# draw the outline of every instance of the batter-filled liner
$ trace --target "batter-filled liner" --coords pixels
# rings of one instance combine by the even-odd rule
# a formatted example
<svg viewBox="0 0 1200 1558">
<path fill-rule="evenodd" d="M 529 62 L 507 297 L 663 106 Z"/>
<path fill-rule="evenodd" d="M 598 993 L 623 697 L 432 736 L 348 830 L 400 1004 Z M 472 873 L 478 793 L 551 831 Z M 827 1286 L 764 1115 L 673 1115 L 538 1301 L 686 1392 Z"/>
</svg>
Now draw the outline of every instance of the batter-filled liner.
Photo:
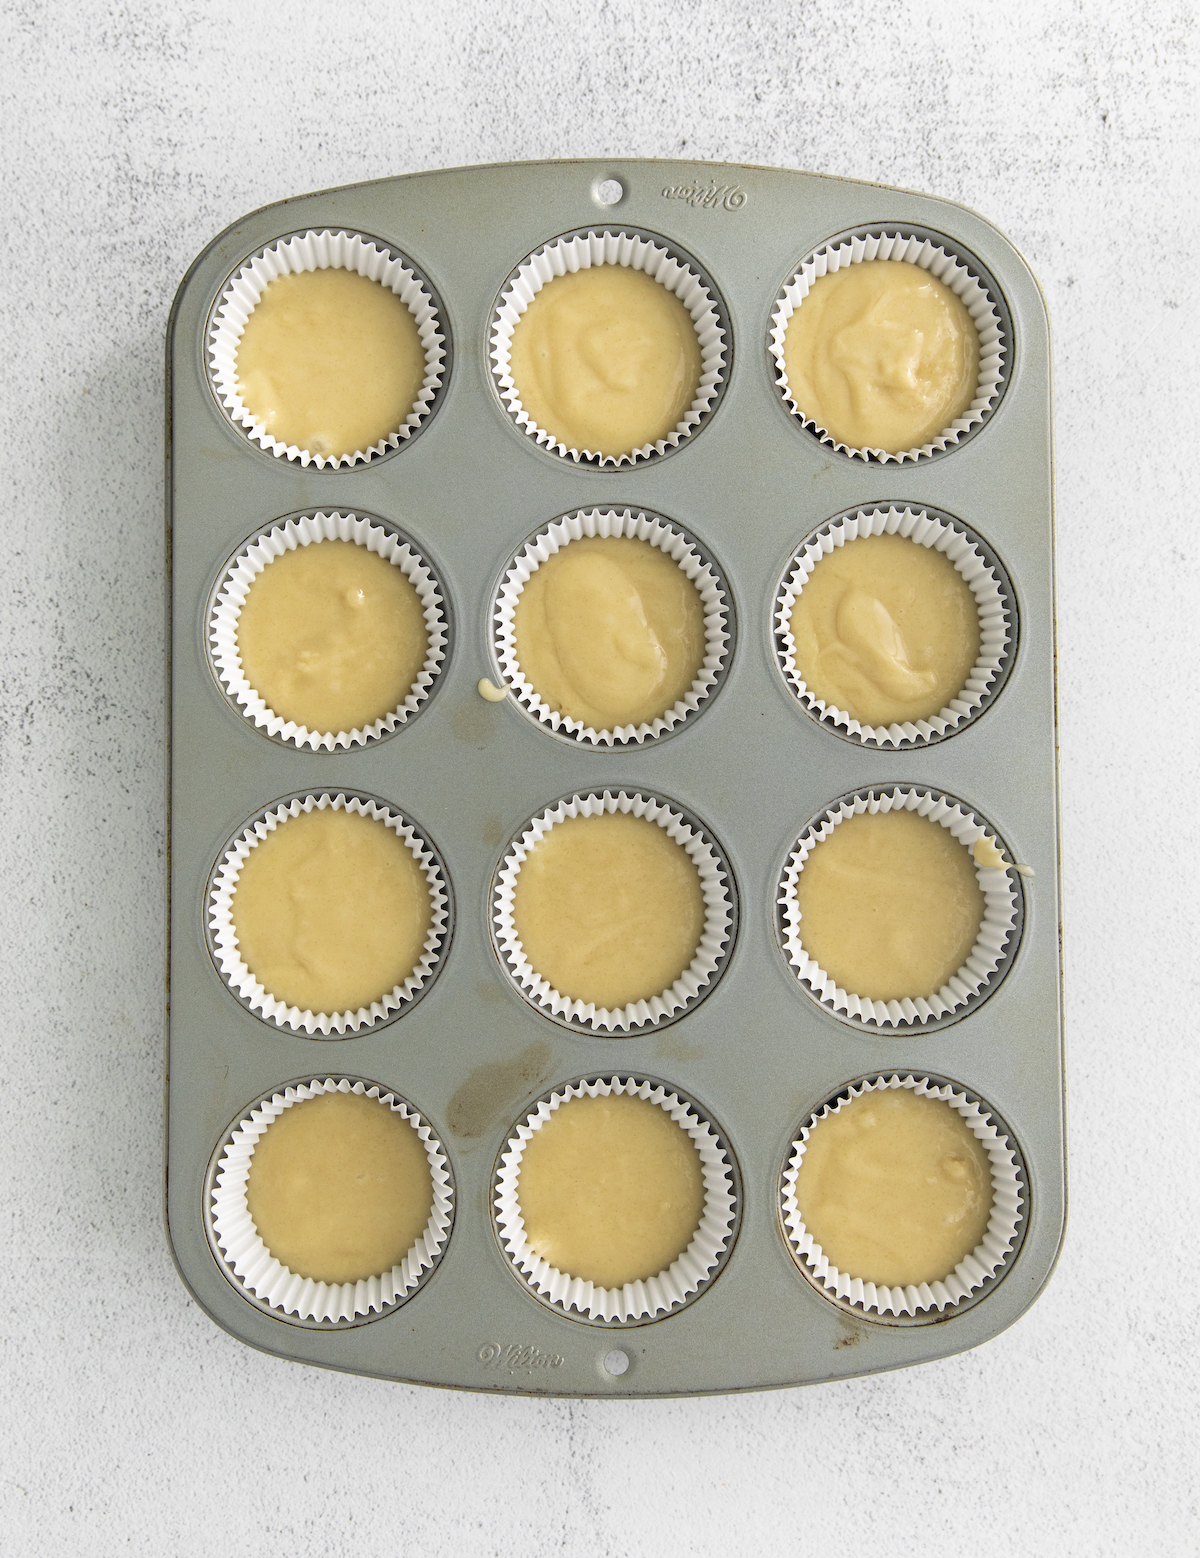
<svg viewBox="0 0 1200 1558">
<path fill-rule="evenodd" d="M 713 987 L 731 948 L 735 926 L 735 901 L 731 871 L 710 835 L 669 803 L 648 794 L 604 791 L 574 795 L 532 818 L 509 848 L 498 871 L 492 895 L 492 932 L 503 967 L 526 998 L 548 1015 L 600 1034 L 623 1033 L 669 1020 L 695 1004 Z M 528 852 L 557 824 L 574 817 L 589 817 L 618 812 L 650 820 L 685 850 L 698 872 L 705 908 L 705 926 L 691 963 L 667 990 L 612 1010 L 574 999 L 558 991 L 532 967 L 515 928 L 513 906 L 517 879 Z"/>
<path fill-rule="evenodd" d="M 387 1313 L 405 1301 L 436 1267 L 448 1243 L 453 1217 L 453 1188 L 447 1158 L 431 1128 L 407 1102 L 376 1084 L 344 1078 L 315 1078 L 307 1082 L 291 1084 L 259 1102 L 241 1118 L 226 1138 L 207 1199 L 209 1235 L 234 1283 L 264 1307 L 304 1320 L 344 1323 Z M 331 1284 L 299 1276 L 271 1255 L 255 1228 L 247 1207 L 246 1182 L 256 1144 L 270 1124 L 295 1104 L 333 1091 L 377 1099 L 412 1125 L 425 1149 L 432 1184 L 432 1208 L 424 1232 L 390 1271 L 354 1282 Z"/>
<path fill-rule="evenodd" d="M 834 1297 L 869 1312 L 899 1316 L 944 1311 L 966 1299 L 999 1274 L 1015 1248 L 1025 1195 L 1018 1159 L 986 1108 L 950 1083 L 941 1084 L 920 1076 L 892 1074 L 857 1083 L 840 1093 L 812 1115 L 792 1144 L 781 1184 L 781 1208 L 786 1239 L 794 1258 L 817 1285 Z M 803 1223 L 795 1194 L 796 1182 L 812 1127 L 823 1118 L 840 1112 L 847 1104 L 869 1092 L 908 1088 L 919 1096 L 946 1102 L 962 1117 L 985 1150 L 991 1166 L 993 1198 L 987 1229 L 981 1243 L 941 1280 L 906 1287 L 877 1285 L 845 1274 L 832 1265 Z"/>
<path fill-rule="evenodd" d="M 803 544 L 789 565 L 777 591 L 773 625 L 777 658 L 787 683 L 802 705 L 817 719 L 859 739 L 865 745 L 894 746 L 923 744 L 955 732 L 975 718 L 993 697 L 1015 653 L 1015 608 L 1008 583 L 997 566 L 990 563 L 965 527 L 923 509 L 891 506 L 861 510 L 825 525 Z M 962 689 L 937 713 L 927 718 L 884 726 L 864 724 L 842 709 L 815 696 L 807 686 L 796 661 L 796 645 L 790 626 L 795 603 L 822 557 L 860 538 L 895 534 L 944 554 L 971 590 L 979 613 L 980 648 Z"/>
<path fill-rule="evenodd" d="M 627 230 L 604 229 L 566 235 L 544 246 L 523 261 L 502 292 L 492 320 L 490 357 L 492 372 L 501 400 L 516 424 L 548 452 L 573 461 L 613 469 L 650 459 L 677 447 L 695 433 L 713 409 L 721 389 L 728 359 L 728 327 L 715 292 L 685 255 L 668 247 L 665 240 Z M 571 447 L 535 423 L 525 409 L 510 370 L 511 342 L 516 326 L 535 296 L 555 277 L 607 263 L 630 267 L 651 276 L 682 302 L 692 320 L 700 350 L 701 372 L 692 403 L 671 432 L 634 450 L 615 455 Z"/>
<path fill-rule="evenodd" d="M 275 805 L 237 834 L 220 857 L 211 876 L 207 901 L 210 946 L 215 963 L 231 991 L 250 1010 L 276 1026 L 312 1036 L 331 1037 L 364 1032 L 408 1008 L 428 987 L 444 962 L 450 931 L 450 896 L 441 861 L 426 838 L 411 822 L 376 799 L 327 793 L 310 793 Z M 232 919 L 232 904 L 243 863 L 255 847 L 290 818 L 327 808 L 373 819 L 387 826 L 405 843 L 424 876 L 429 891 L 430 923 L 421 956 L 406 980 L 370 1004 L 352 1011 L 318 1012 L 287 1005 L 263 987 L 242 959 Z"/>
<path fill-rule="evenodd" d="M 792 414 L 828 446 L 851 457 L 880 463 L 918 461 L 951 448 L 992 414 L 1002 394 L 1011 350 L 998 308 L 984 280 L 969 267 L 977 262 L 961 259 L 948 238 L 937 243 L 902 229 L 878 229 L 821 247 L 808 257 L 783 287 L 772 315 L 768 346 L 775 368 L 777 386 Z M 818 278 L 866 260 L 916 265 L 947 287 L 964 305 L 979 335 L 979 365 L 974 396 L 969 407 L 929 442 L 896 453 L 873 447 L 853 447 L 840 441 L 809 416 L 793 397 L 784 360 L 787 326 Z"/>
<path fill-rule="evenodd" d="M 586 745 L 611 747 L 620 744 L 643 744 L 675 728 L 698 711 L 713 694 L 727 666 L 732 635 L 732 612 L 723 579 L 713 563 L 688 536 L 656 513 L 627 509 L 585 509 L 562 516 L 534 535 L 516 555 L 504 575 L 492 609 L 493 643 L 500 674 L 522 706 L 550 729 Z M 645 541 L 676 561 L 699 594 L 704 611 L 705 653 L 688 693 L 652 721 L 598 730 L 549 706 L 527 680 L 517 658 L 515 611 L 526 584 L 537 569 L 575 540 L 585 537 L 628 537 Z"/>
<path fill-rule="evenodd" d="M 516 1126 L 501 1153 L 493 1191 L 494 1216 L 499 1239 L 517 1274 L 540 1296 L 564 1313 L 596 1322 L 633 1323 L 673 1312 L 699 1295 L 714 1276 L 731 1244 L 738 1208 L 732 1164 L 719 1135 L 690 1101 L 684 1099 L 663 1084 L 630 1076 L 610 1075 L 564 1085 L 542 1099 Z M 518 1196 L 521 1163 L 527 1142 L 565 1101 L 573 1098 L 615 1095 L 637 1096 L 665 1110 L 690 1136 L 700 1157 L 705 1196 L 702 1218 L 690 1244 L 667 1269 L 650 1278 L 615 1288 L 602 1288 L 558 1270 L 532 1252 L 527 1241 Z"/>
<path fill-rule="evenodd" d="M 223 410 L 247 437 L 271 454 L 321 469 L 349 468 L 400 447 L 421 427 L 434 409 L 448 364 L 447 336 L 432 289 L 411 264 L 378 240 L 352 231 L 323 229 L 306 231 L 277 241 L 246 260 L 225 285 L 213 311 L 208 332 L 208 363 L 211 383 Z M 412 316 L 425 357 L 425 375 L 411 410 L 397 428 L 373 445 L 344 455 L 323 455 L 277 440 L 246 406 L 238 390 L 237 351 L 246 323 L 270 282 L 278 276 L 330 268 L 345 269 L 380 283 L 398 296 Z"/>
<path fill-rule="evenodd" d="M 393 528 L 354 513 L 318 512 L 286 520 L 261 532 L 237 551 L 224 570 L 213 594 L 207 629 L 211 661 L 224 692 L 243 714 L 268 735 L 298 747 L 329 751 L 365 745 L 402 726 L 426 701 L 445 662 L 450 632 L 444 594 L 435 574 L 413 546 Z M 297 548 L 336 540 L 361 546 L 400 569 L 416 591 L 422 607 L 428 643 L 425 660 L 402 703 L 368 725 L 335 732 L 311 730 L 276 713 L 249 682 L 243 669 L 236 636 L 241 610 L 253 584 L 275 558 Z"/>
<path fill-rule="evenodd" d="M 924 789 L 899 786 L 859 792 L 840 801 L 808 825 L 789 854 L 779 884 L 780 930 L 786 956 L 801 985 L 826 1009 L 871 1027 L 890 1029 L 909 1025 L 922 1026 L 951 1016 L 979 1003 L 1000 982 L 1014 954 L 1022 915 L 1021 891 L 1015 882 L 1016 866 L 975 867 L 975 874 L 985 905 L 982 923 L 967 960 L 940 990 L 926 996 L 881 1001 L 845 990 L 811 957 L 804 947 L 802 921 L 797 900 L 797 885 L 809 854 L 843 822 L 853 816 L 900 810 L 911 811 L 945 828 L 969 852 L 979 840 L 996 840 L 996 831 L 954 798 Z"/>
</svg>

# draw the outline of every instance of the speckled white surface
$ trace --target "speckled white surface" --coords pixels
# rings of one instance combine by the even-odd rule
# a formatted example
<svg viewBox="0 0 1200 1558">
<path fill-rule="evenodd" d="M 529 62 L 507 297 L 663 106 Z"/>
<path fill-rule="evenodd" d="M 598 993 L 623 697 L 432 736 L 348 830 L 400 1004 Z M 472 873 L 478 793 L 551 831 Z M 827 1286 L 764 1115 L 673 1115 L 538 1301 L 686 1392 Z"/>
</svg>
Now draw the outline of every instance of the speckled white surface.
<svg viewBox="0 0 1200 1558">
<path fill-rule="evenodd" d="M 1193 4 L 1014 2 L 1000 8 L 852 0 L 455 5 L 38 4 L 3 6 L 4 404 L 2 701 L 3 1209 L 0 1523 L 7 1553 L 589 1555 L 866 1552 L 1055 1555 L 1193 1554 L 1200 1545 L 1195 1473 L 1200 1279 L 1195 1111 L 1197 672 L 1198 130 L 1200 34 Z M 1041 1301 L 1013 1330 L 974 1354 L 893 1376 L 748 1398 L 623 1405 L 538 1403 L 417 1390 L 323 1373 L 259 1356 L 219 1332 L 188 1300 L 168 1257 L 160 1215 L 163 923 L 162 339 L 171 294 L 198 248 L 248 208 L 303 190 L 428 167 L 573 154 L 693 155 L 781 164 L 915 187 L 977 207 L 1022 247 L 1047 292 L 1056 344 L 1061 683 L 1073 1214 L 1061 1267 Z"/>
</svg>

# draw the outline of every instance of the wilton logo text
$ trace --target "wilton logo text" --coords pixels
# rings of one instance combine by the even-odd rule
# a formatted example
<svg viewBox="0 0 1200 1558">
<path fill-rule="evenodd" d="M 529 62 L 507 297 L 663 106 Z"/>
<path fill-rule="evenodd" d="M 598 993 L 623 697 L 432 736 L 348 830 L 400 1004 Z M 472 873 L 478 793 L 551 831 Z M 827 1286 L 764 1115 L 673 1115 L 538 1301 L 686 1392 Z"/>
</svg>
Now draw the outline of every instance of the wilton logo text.
<svg viewBox="0 0 1200 1558">
<path fill-rule="evenodd" d="M 667 186 L 662 192 L 663 198 L 683 200 L 695 207 L 733 211 L 740 209 L 747 203 L 748 194 L 737 185 L 731 186 L 710 184 L 706 186 L 700 185 Z"/>
<path fill-rule="evenodd" d="M 484 1343 L 477 1350 L 476 1357 L 486 1368 L 505 1369 L 511 1373 L 521 1370 L 530 1371 L 537 1369 L 560 1367 L 565 1360 L 559 1355 L 544 1353 L 534 1347 L 517 1344 Z"/>
</svg>

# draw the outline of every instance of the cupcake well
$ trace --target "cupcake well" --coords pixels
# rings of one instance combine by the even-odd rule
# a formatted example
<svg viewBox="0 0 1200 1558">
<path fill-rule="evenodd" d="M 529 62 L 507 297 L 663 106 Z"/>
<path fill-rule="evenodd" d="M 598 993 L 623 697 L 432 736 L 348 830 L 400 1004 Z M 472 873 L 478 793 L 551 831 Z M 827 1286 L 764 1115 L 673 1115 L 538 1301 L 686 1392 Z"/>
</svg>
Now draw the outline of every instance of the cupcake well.
<svg viewBox="0 0 1200 1558">
<path fill-rule="evenodd" d="M 985 900 L 984 917 L 975 943 L 966 961 L 939 991 L 926 996 L 884 1002 L 844 990 L 810 957 L 803 944 L 803 928 L 795 891 L 809 853 L 845 820 L 854 815 L 902 810 L 912 811 L 946 828 L 969 852 L 978 839 L 996 837 L 995 829 L 953 798 L 927 788 L 898 785 L 861 790 L 839 800 L 808 824 L 787 857 L 779 882 L 777 900 L 781 943 L 790 968 L 804 989 L 825 1009 L 857 1024 L 886 1030 L 913 1025 L 925 1027 L 966 1014 L 994 991 L 1009 968 L 1020 940 L 1024 905 L 1016 866 L 975 867 L 975 875 Z"/>
<path fill-rule="evenodd" d="M 499 1157 L 493 1188 L 493 1215 L 498 1238 L 515 1272 L 538 1297 L 568 1316 L 608 1325 L 638 1324 L 664 1316 L 695 1300 L 711 1281 L 731 1249 L 739 1207 L 733 1162 L 721 1136 L 692 1103 L 661 1082 L 627 1075 L 591 1077 L 559 1087 L 539 1101 L 513 1129 Z M 687 1249 L 662 1273 L 618 1288 L 604 1288 L 562 1272 L 532 1252 L 527 1242 L 518 1198 L 521 1163 L 526 1144 L 559 1107 L 571 1098 L 615 1095 L 637 1096 L 661 1107 L 689 1134 L 700 1156 L 706 1198 L 701 1222 Z"/>
<path fill-rule="evenodd" d="M 404 1100 L 377 1084 L 358 1079 L 325 1077 L 286 1085 L 249 1108 L 228 1133 L 215 1154 L 206 1201 L 207 1225 L 213 1250 L 232 1284 L 260 1306 L 272 1310 L 282 1318 L 331 1324 L 361 1323 L 397 1308 L 433 1273 L 448 1243 L 454 1212 L 454 1189 L 448 1160 L 430 1125 Z M 409 1122 L 424 1144 L 431 1176 L 432 1208 L 426 1228 L 399 1264 L 387 1272 L 354 1282 L 331 1284 L 297 1275 L 272 1256 L 255 1228 L 247 1207 L 246 1185 L 255 1146 L 272 1122 L 297 1103 L 334 1091 L 377 1099 Z"/>
<path fill-rule="evenodd" d="M 715 984 L 732 948 L 736 925 L 736 897 L 730 868 L 708 831 L 671 803 L 649 794 L 607 791 L 575 794 L 530 819 L 508 848 L 495 877 L 492 894 L 492 934 L 501 965 L 522 995 L 537 1009 L 567 1025 L 610 1036 L 661 1024 L 692 1008 Z M 617 1009 L 600 1008 L 560 993 L 529 964 L 512 916 L 516 882 L 527 853 L 557 824 L 569 818 L 619 812 L 653 821 L 687 852 L 698 871 L 705 904 L 705 927 L 691 964 L 667 990 Z"/>
<path fill-rule="evenodd" d="M 367 745 L 405 724 L 425 704 L 446 661 L 451 630 L 444 593 L 432 569 L 400 531 L 369 516 L 352 513 L 318 512 L 290 517 L 262 531 L 243 544 L 225 566 L 212 593 L 207 622 L 207 641 L 212 668 L 227 699 L 268 736 L 304 749 L 332 751 Z M 314 731 L 278 715 L 246 679 L 238 650 L 237 635 L 240 611 L 255 580 L 275 558 L 298 547 L 338 540 L 362 546 L 399 568 L 416 590 L 422 605 L 428 644 L 425 660 L 402 704 L 367 726 L 347 731 Z"/>
<path fill-rule="evenodd" d="M 688 534 L 658 514 L 640 510 L 594 509 L 566 514 L 535 534 L 517 553 L 505 571 L 492 606 L 492 643 L 501 680 L 509 685 L 519 705 L 551 731 L 591 746 L 643 745 L 672 730 L 699 711 L 716 690 L 725 673 L 732 652 L 733 613 L 728 591 L 717 567 Z M 630 537 L 645 541 L 674 559 L 700 595 L 705 615 L 705 657 L 687 694 L 652 722 L 597 730 L 550 707 L 525 678 L 517 658 L 514 616 L 523 588 L 536 569 L 569 544 L 582 537 Z"/>
<path fill-rule="evenodd" d="M 206 904 L 209 945 L 213 961 L 231 992 L 252 1012 L 275 1025 L 309 1037 L 338 1038 L 366 1031 L 405 1012 L 428 989 L 445 959 L 451 932 L 451 903 L 448 879 L 434 847 L 414 824 L 375 798 L 311 792 L 278 802 L 240 830 L 219 857 L 210 877 Z M 314 1012 L 287 1005 L 265 989 L 241 958 L 230 912 L 243 862 L 254 848 L 288 820 L 308 811 L 325 809 L 342 810 L 381 822 L 402 838 L 425 876 L 430 896 L 431 921 L 420 960 L 404 982 L 368 1006 L 345 1012 Z"/>
<path fill-rule="evenodd" d="M 1008 1137 L 986 1107 L 954 1084 L 912 1074 L 889 1074 L 850 1085 L 812 1114 L 791 1147 L 780 1186 L 782 1227 L 792 1257 L 817 1290 L 871 1317 L 924 1315 L 933 1320 L 994 1281 L 1014 1257 L 1028 1208 L 1028 1194 L 1021 1165 Z M 993 1200 L 988 1226 L 982 1242 L 940 1281 L 906 1287 L 889 1287 L 849 1276 L 832 1265 L 804 1225 L 794 1191 L 809 1135 L 817 1121 L 840 1110 L 865 1092 L 909 1088 L 920 1096 L 943 1100 L 958 1112 L 984 1147 L 991 1164 Z"/>
<path fill-rule="evenodd" d="M 247 259 L 225 284 L 214 306 L 207 334 L 208 371 L 213 392 L 230 421 L 266 452 L 319 470 L 349 468 L 398 448 L 419 430 L 431 415 L 442 390 L 449 364 L 449 336 L 444 314 L 431 286 L 409 261 L 380 240 L 359 233 L 327 230 L 308 230 L 282 238 Z M 325 456 L 276 440 L 245 406 L 237 389 L 237 348 L 248 319 L 270 282 L 280 275 L 330 268 L 344 268 L 382 284 L 400 297 L 414 319 L 425 356 L 425 376 L 415 402 L 402 425 L 371 447 L 336 456 Z"/>
<path fill-rule="evenodd" d="M 1011 331 L 998 289 L 971 255 L 959 253 L 950 239 L 905 227 L 891 230 L 879 226 L 828 241 L 806 258 L 780 291 L 771 320 L 768 349 L 774 364 L 777 386 L 790 412 L 825 445 L 852 458 L 883 463 L 915 462 L 949 450 L 980 426 L 994 412 L 1005 387 L 1012 355 Z M 876 260 L 911 264 L 929 272 L 960 299 L 978 330 L 980 351 L 978 375 L 973 399 L 967 410 L 927 444 L 897 452 L 870 447 L 854 448 L 839 441 L 807 415 L 791 393 L 784 358 L 785 339 L 789 320 L 803 302 L 815 280 L 852 264 Z"/>
<path fill-rule="evenodd" d="M 794 554 L 776 592 L 773 633 L 777 661 L 792 693 L 817 721 L 866 745 L 897 748 L 928 744 L 954 733 L 976 718 L 998 693 L 1012 665 L 1016 647 L 1017 614 L 1012 589 L 1002 565 L 971 530 L 951 516 L 927 509 L 881 505 L 839 517 L 820 527 Z M 858 539 L 882 534 L 897 535 L 945 554 L 972 591 L 979 612 L 980 646 L 978 655 L 963 687 L 938 713 L 928 718 L 883 726 L 865 725 L 833 704 L 827 704 L 810 692 L 797 665 L 790 621 L 795 602 L 822 557 Z"/>
<path fill-rule="evenodd" d="M 490 363 L 495 384 L 503 405 L 515 423 L 549 453 L 604 469 L 615 469 L 660 456 L 682 445 L 713 412 L 727 375 L 730 353 L 728 324 L 716 290 L 695 261 L 657 234 L 606 228 L 565 234 L 534 252 L 518 266 L 504 286 L 493 313 L 490 331 Z M 524 408 L 510 371 L 511 340 L 517 324 L 534 297 L 554 277 L 604 264 L 617 264 L 645 272 L 681 300 L 693 320 L 701 353 L 701 374 L 693 402 L 678 425 L 664 437 L 618 456 L 569 447 L 534 422 Z"/>
</svg>

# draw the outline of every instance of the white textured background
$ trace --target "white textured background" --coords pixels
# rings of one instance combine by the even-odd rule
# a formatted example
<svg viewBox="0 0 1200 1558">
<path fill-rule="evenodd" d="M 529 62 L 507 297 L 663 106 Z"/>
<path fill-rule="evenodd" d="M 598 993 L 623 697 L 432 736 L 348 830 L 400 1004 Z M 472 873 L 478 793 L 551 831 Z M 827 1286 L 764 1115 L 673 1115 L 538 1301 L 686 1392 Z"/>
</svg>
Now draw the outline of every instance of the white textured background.
<svg viewBox="0 0 1200 1558">
<path fill-rule="evenodd" d="M 1194 5 L 1016 0 L 1000 7 L 868 0 L 675 0 L 410 4 L 31 3 L 0 3 L 3 167 L 3 625 L 0 634 L 4 888 L 0 902 L 4 1075 L 0 1106 L 1 1547 L 15 1555 L 438 1554 L 811 1554 L 1193 1555 L 1200 1547 L 1196 1486 L 1200 1359 L 1196 1108 L 1197 632 L 1200 32 Z M 1072 1216 L 1064 1258 L 1044 1298 L 1013 1330 L 975 1353 L 905 1373 L 801 1391 L 676 1403 L 537 1403 L 419 1390 L 340 1376 L 260 1357 L 224 1335 L 190 1304 L 167 1256 L 160 1209 L 163 735 L 162 339 L 170 297 L 196 251 L 248 208 L 314 188 L 443 165 L 581 154 L 667 155 L 773 163 L 910 186 L 977 207 L 1021 246 L 1046 290 L 1055 334 Z"/>
</svg>

